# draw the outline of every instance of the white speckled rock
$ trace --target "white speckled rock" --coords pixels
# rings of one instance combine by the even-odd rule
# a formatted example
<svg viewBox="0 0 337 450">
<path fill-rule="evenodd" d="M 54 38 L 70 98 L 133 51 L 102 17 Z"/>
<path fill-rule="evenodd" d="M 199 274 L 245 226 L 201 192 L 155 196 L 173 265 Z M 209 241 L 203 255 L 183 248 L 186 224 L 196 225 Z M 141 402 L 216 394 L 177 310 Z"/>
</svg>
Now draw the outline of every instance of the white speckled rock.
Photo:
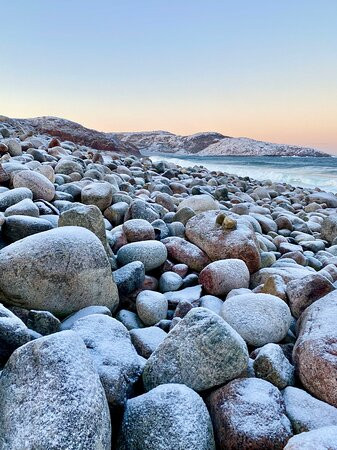
<svg viewBox="0 0 337 450">
<path fill-rule="evenodd" d="M 219 206 L 217 202 L 209 195 L 205 194 L 202 194 L 198 195 L 194 195 L 189 197 L 185 199 L 179 204 L 178 209 L 179 210 L 183 208 L 188 207 L 192 209 L 195 213 L 199 213 L 210 210 L 218 210 Z"/>
<path fill-rule="evenodd" d="M 143 378 L 145 389 L 149 390 L 160 384 L 181 382 L 197 391 L 201 391 L 223 383 L 236 377 L 245 370 L 248 364 L 248 353 L 246 345 L 241 337 L 219 316 L 206 308 L 193 308 L 171 331 L 151 356 L 144 367 Z"/>
<path fill-rule="evenodd" d="M 194 450 L 211 450 L 215 449 L 212 425 L 206 406 L 200 396 L 191 389 L 181 384 L 165 384 L 155 388 L 149 392 L 128 401 L 125 409 L 118 446 L 118 450 L 138 450 L 142 449 L 151 450 L 169 449 Z"/>
<path fill-rule="evenodd" d="M 145 271 L 149 271 L 154 269 L 162 265 L 165 261 L 167 257 L 167 251 L 165 245 L 158 241 L 152 240 L 145 241 L 135 242 L 125 245 L 118 250 L 117 256 L 117 260 L 119 264 L 124 265 L 129 263 L 133 261 L 141 261 L 144 265 Z"/>
<path fill-rule="evenodd" d="M 118 306 L 118 295 L 117 288 L 111 276 L 111 267 L 103 246 L 98 238 L 89 230 L 79 227 L 61 227 L 27 237 L 4 248 L 0 252 L 0 298 L 6 303 L 28 309 L 47 310 L 59 316 L 65 316 L 86 306 L 95 305 L 101 305 L 106 306 L 113 310 Z"/>
<path fill-rule="evenodd" d="M 199 281 L 203 286 L 203 287 L 209 294 L 223 296 L 227 295 L 232 289 L 248 288 L 250 276 L 249 271 L 244 261 L 237 259 L 227 259 L 213 262 L 204 268 L 201 272 L 199 277 Z"/>
<path fill-rule="evenodd" d="M 321 428 L 298 434 L 292 437 L 284 448 L 284 450 L 336 450 L 337 448 L 336 441 L 337 443 L 337 426 L 326 426 Z"/>
<path fill-rule="evenodd" d="M 289 308 L 286 303 L 277 297 L 267 294 L 253 294 L 245 294 L 231 297 L 225 301 L 222 308 L 221 315 L 225 321 L 229 323 L 243 338 L 248 344 L 259 347 L 272 342 L 276 343 L 281 341 L 286 335 L 289 329 L 291 322 L 291 314 Z"/>
<path fill-rule="evenodd" d="M 150 326 L 155 324 L 161 320 L 166 319 L 168 310 L 168 301 L 164 295 L 158 292 L 150 290 L 144 290 L 139 293 L 136 300 L 136 306 L 138 315 L 141 320 L 145 325 Z"/>
<path fill-rule="evenodd" d="M 96 449 L 111 450 L 111 428 L 108 406 L 102 386 L 86 348 L 80 337 L 71 331 L 62 331 L 33 341 L 21 347 L 14 352 L 5 367 L 0 378 L 0 448 L 4 450 L 18 449 L 76 449 L 91 450 Z"/>
<path fill-rule="evenodd" d="M 43 175 L 37 172 L 28 170 L 24 170 L 15 173 L 12 180 L 14 188 L 26 187 L 32 191 L 34 199 L 42 199 L 48 201 L 54 200 L 55 192 L 55 188 L 53 184 L 50 180 Z"/>
</svg>

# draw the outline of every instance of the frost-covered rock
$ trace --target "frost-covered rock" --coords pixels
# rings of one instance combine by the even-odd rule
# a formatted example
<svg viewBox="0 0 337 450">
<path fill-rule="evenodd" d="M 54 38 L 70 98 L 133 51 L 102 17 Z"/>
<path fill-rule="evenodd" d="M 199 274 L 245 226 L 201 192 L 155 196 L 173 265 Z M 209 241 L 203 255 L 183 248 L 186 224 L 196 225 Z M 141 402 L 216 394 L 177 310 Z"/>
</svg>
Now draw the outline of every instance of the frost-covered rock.
<svg viewBox="0 0 337 450">
<path fill-rule="evenodd" d="M 206 406 L 200 396 L 190 388 L 182 384 L 163 384 L 142 395 L 132 399 L 127 402 L 123 418 L 118 448 L 120 450 L 130 450 L 145 449 L 149 450 L 170 449 L 199 450 L 214 450 L 215 448 L 212 425 Z"/>
<path fill-rule="evenodd" d="M 284 448 L 284 450 L 336 450 L 337 434 L 337 426 L 326 426 L 321 428 L 309 431 L 310 432 L 304 432 L 292 437 Z"/>
<path fill-rule="evenodd" d="M 40 173 L 33 171 L 28 170 L 24 170 L 15 173 L 12 180 L 14 188 L 22 188 L 22 187 L 30 189 L 33 194 L 34 199 L 42 199 L 48 201 L 54 200 L 55 192 L 55 188 L 52 182 L 46 177 Z"/>
<path fill-rule="evenodd" d="M 336 376 L 337 366 L 337 358 L 335 349 L 337 340 L 337 292 L 332 292 L 318 300 L 306 309 L 300 317 L 298 338 L 294 347 L 293 356 L 296 367 L 301 381 L 306 389 L 316 397 L 336 407 L 337 407 L 337 380 Z"/>
<path fill-rule="evenodd" d="M 86 450 L 98 449 L 111 450 L 111 429 L 108 405 L 98 376 L 83 341 L 74 332 L 65 331 L 32 341 L 16 350 L 7 363 L 0 377 L 0 448 L 5 450 L 18 449 L 71 449 L 80 448 Z"/>
<path fill-rule="evenodd" d="M 271 383 L 280 389 L 293 385 L 295 381 L 295 371 L 294 366 L 292 366 L 284 354 L 280 346 L 276 344 L 270 343 L 262 347 L 258 352 L 253 364 L 254 371 L 257 378 L 261 378 Z"/>
<path fill-rule="evenodd" d="M 232 289 L 247 288 L 249 287 L 249 282 L 250 276 L 249 271 L 246 265 L 242 260 L 236 259 L 227 259 L 213 262 L 204 268 L 201 272 L 199 277 L 199 281 L 203 286 L 203 287 L 209 294 L 223 296 L 227 295 Z"/>
<path fill-rule="evenodd" d="M 0 250 L 0 297 L 5 303 L 30 309 L 37 309 L 46 310 L 63 317 L 86 306 L 95 305 L 103 305 L 115 310 L 118 303 L 118 294 L 116 286 L 112 279 L 110 265 L 103 246 L 97 237 L 89 230 L 79 227 L 61 227 L 31 236 L 16 242 Z"/>
<path fill-rule="evenodd" d="M 167 251 L 165 245 L 160 242 L 153 240 L 148 240 L 146 241 L 134 242 L 123 246 L 123 247 L 118 250 L 117 257 L 119 264 L 124 265 L 134 261 L 141 261 L 144 265 L 146 272 L 154 269 L 162 265 L 165 261 L 167 257 Z"/>
<path fill-rule="evenodd" d="M 217 202 L 212 198 L 212 196 L 206 194 L 202 194 L 200 195 L 195 195 L 191 196 L 186 199 L 185 199 L 179 204 L 178 209 L 179 210 L 183 208 L 190 208 L 197 214 L 205 211 L 212 210 L 218 210 L 219 206 Z"/>
<path fill-rule="evenodd" d="M 243 338 L 248 344 L 258 347 L 270 343 L 276 343 L 281 341 L 286 335 L 289 329 L 291 322 L 291 314 L 289 308 L 286 303 L 277 297 L 266 294 L 258 294 L 252 293 L 250 294 L 237 295 L 227 299 L 224 303 L 222 308 L 221 315 L 225 321 L 229 323 Z"/>
<path fill-rule="evenodd" d="M 194 308 L 174 327 L 148 360 L 144 368 L 143 379 L 146 390 L 150 390 L 160 384 L 178 382 L 183 383 L 197 391 L 201 391 L 223 383 L 238 376 L 248 365 L 248 353 L 246 345 L 240 336 L 218 315 L 204 308 Z"/>
<path fill-rule="evenodd" d="M 100 314 L 93 314 L 78 320 L 73 324 L 71 329 L 79 335 L 83 340 L 94 363 L 101 380 L 108 401 L 110 406 L 122 406 L 133 392 L 134 385 L 141 374 L 141 368 L 137 354 L 131 342 L 130 335 L 128 331 L 122 323 L 106 315 Z"/>
<path fill-rule="evenodd" d="M 217 447 L 222 450 L 229 449 L 283 449 L 288 440 L 293 435 L 291 424 L 285 413 L 285 409 L 282 396 L 276 387 L 264 380 L 254 378 L 236 379 L 211 393 L 207 401 L 213 424 Z"/>
<path fill-rule="evenodd" d="M 283 396 L 287 415 L 291 422 L 295 433 L 300 433 L 323 427 L 332 425 L 337 426 L 337 409 L 329 404 L 317 399 L 302 389 L 297 389 L 299 388 L 288 386 L 283 392 Z"/>
</svg>

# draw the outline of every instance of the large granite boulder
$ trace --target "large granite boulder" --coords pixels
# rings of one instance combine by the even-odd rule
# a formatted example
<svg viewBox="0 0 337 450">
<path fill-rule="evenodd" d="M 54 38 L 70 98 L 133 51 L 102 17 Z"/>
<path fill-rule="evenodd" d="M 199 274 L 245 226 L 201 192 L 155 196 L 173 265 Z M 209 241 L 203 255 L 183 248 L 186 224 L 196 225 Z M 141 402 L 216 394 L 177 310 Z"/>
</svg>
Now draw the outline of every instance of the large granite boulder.
<svg viewBox="0 0 337 450">
<path fill-rule="evenodd" d="M 219 450 L 236 449 L 253 449 L 258 450 L 262 449 L 279 450 L 283 449 L 288 440 L 293 435 L 291 424 L 285 413 L 285 409 L 282 396 L 276 387 L 264 380 L 253 378 L 236 379 L 211 393 L 208 399 L 209 408 L 213 424 L 217 446 Z"/>
<path fill-rule="evenodd" d="M 245 370 L 248 364 L 248 353 L 246 345 L 242 338 L 219 316 L 206 308 L 193 308 L 187 314 L 170 332 L 164 340 L 149 358 L 144 368 L 143 377 L 145 389 L 150 390 L 160 384 L 182 382 L 198 392 L 221 384 L 236 377 Z"/>
<path fill-rule="evenodd" d="M 98 238 L 89 230 L 79 227 L 62 227 L 27 237 L 4 248 L 0 252 L 0 298 L 4 303 L 29 309 L 47 310 L 59 316 L 65 316 L 87 306 L 96 305 L 102 305 L 114 310 L 118 304 L 118 294 L 116 285 L 112 279 L 110 263 L 103 246 Z"/>
<path fill-rule="evenodd" d="M 242 220 L 239 216 L 237 220 L 237 225 L 235 229 L 226 229 L 216 221 L 219 211 L 209 211 L 197 215 L 191 218 L 186 225 L 186 235 L 189 240 L 205 252 L 212 261 L 220 260 L 229 258 L 240 259 L 244 261 L 249 269 L 250 273 L 256 272 L 260 268 L 261 262 L 259 250 L 254 231 L 249 225 L 246 220 Z"/>
<path fill-rule="evenodd" d="M 149 392 L 128 401 L 125 409 L 118 446 L 118 450 L 138 450 L 142 449 L 151 450 L 177 449 L 186 450 L 211 450 L 215 449 L 212 425 L 208 411 L 201 397 L 190 388 L 182 384 L 164 384 L 153 389 Z"/>
<path fill-rule="evenodd" d="M 336 351 L 337 339 L 337 293 L 334 291 L 318 300 L 306 309 L 299 320 L 298 337 L 293 352 L 293 358 L 301 381 L 306 389 L 316 397 L 336 407 L 337 407 L 337 355 Z"/>
<path fill-rule="evenodd" d="M 73 331 L 62 331 L 33 341 L 21 347 L 14 352 L 5 367 L 0 378 L 0 448 L 4 450 L 25 449 L 76 449 L 91 450 L 96 449 L 111 450 L 111 429 L 108 405 L 101 383 L 83 341 Z"/>
</svg>

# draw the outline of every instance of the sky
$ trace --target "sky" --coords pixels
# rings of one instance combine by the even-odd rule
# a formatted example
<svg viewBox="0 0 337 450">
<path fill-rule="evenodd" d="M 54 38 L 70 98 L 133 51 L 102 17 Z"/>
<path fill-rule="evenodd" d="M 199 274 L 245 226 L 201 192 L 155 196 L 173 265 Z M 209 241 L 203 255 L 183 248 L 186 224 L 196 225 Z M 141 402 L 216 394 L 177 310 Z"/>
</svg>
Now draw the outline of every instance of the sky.
<svg viewBox="0 0 337 450">
<path fill-rule="evenodd" d="M 102 131 L 166 130 L 184 135 L 202 131 L 217 131 L 229 136 L 244 136 L 268 141 L 317 147 L 337 154 L 337 0 L 168 0 L 56 0 L 12 0 L 1 2 L 0 74 L 0 114 L 12 117 L 33 117 L 47 115 L 63 117 Z"/>
</svg>

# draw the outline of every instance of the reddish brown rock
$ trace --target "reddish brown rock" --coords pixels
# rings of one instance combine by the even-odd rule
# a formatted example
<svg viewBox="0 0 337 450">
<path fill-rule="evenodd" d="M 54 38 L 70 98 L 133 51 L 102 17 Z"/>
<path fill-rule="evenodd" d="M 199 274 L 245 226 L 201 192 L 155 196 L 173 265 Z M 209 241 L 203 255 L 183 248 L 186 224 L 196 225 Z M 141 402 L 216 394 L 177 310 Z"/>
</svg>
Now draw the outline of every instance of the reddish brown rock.
<svg viewBox="0 0 337 450">
<path fill-rule="evenodd" d="M 249 271 L 246 265 L 242 260 L 236 259 L 227 259 L 213 262 L 204 268 L 201 272 L 199 277 L 199 281 L 207 292 L 213 295 L 225 296 L 233 289 L 248 288 L 250 276 Z"/>
<path fill-rule="evenodd" d="M 298 318 L 306 308 L 320 298 L 335 290 L 333 284 L 325 277 L 316 273 L 313 273 L 303 278 L 292 281 L 288 283 L 286 290 L 289 301 L 289 306 L 294 317 Z"/>
<path fill-rule="evenodd" d="M 230 258 L 240 259 L 245 262 L 250 272 L 253 273 L 260 269 L 261 262 L 260 255 L 254 231 L 247 223 L 246 219 L 236 216 L 237 224 L 236 229 L 226 230 L 220 225 L 215 222 L 219 211 L 207 211 L 191 218 L 187 223 L 185 232 L 188 239 L 204 251 L 209 257 L 213 261 Z"/>
<path fill-rule="evenodd" d="M 206 253 L 197 246 L 179 237 L 169 237 L 162 241 L 165 245 L 167 249 L 169 257 L 181 263 L 185 264 L 190 268 L 197 271 L 201 271 L 205 267 L 211 262 Z"/>
<path fill-rule="evenodd" d="M 60 141 L 57 138 L 53 137 L 50 141 L 48 145 L 48 148 L 51 148 L 56 147 L 61 145 Z"/>
<path fill-rule="evenodd" d="M 291 424 L 285 413 L 285 406 L 279 390 L 269 382 L 254 378 L 244 378 L 235 380 L 211 393 L 208 399 L 209 408 L 213 424 L 217 447 L 221 450 L 237 450 L 241 449 L 272 450 L 283 449 L 289 439 L 293 435 Z"/>
<path fill-rule="evenodd" d="M 318 300 L 306 309 L 299 320 L 299 329 L 298 338 L 293 351 L 293 358 L 301 381 L 306 389 L 316 397 L 336 407 L 337 407 L 337 302 L 337 293 L 333 292 Z"/>
</svg>

